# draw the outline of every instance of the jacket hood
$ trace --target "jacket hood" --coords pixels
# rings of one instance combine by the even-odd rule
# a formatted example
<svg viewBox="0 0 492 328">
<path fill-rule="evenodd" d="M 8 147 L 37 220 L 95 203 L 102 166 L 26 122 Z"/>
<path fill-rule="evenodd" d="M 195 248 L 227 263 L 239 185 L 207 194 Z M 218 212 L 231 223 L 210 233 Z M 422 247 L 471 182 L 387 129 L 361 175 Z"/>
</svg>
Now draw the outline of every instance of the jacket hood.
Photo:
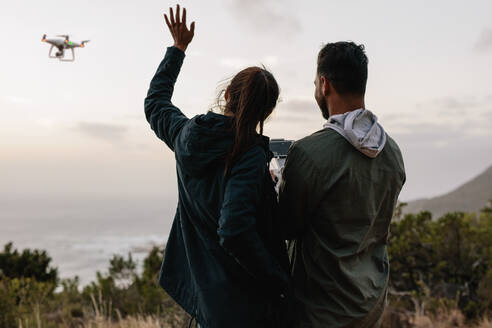
<svg viewBox="0 0 492 328">
<path fill-rule="evenodd" d="M 192 118 L 184 128 L 176 142 L 175 149 L 176 160 L 181 169 L 192 175 L 200 175 L 218 162 L 223 161 L 231 149 L 233 142 L 233 134 L 231 128 L 231 119 L 223 115 L 210 112 L 204 115 L 198 115 Z"/>
<path fill-rule="evenodd" d="M 231 127 L 232 122 L 230 118 L 226 116 L 212 112 L 202 115 L 198 115 L 194 117 L 185 125 L 176 142 L 175 149 L 176 160 L 181 169 L 187 173 L 194 176 L 198 176 L 202 175 L 211 169 L 215 169 L 215 165 L 223 165 L 224 160 L 232 149 L 234 137 L 233 131 Z M 261 144 L 264 149 L 268 150 L 269 139 L 260 135 L 257 144 Z"/>
<path fill-rule="evenodd" d="M 333 129 L 341 135 L 348 141 L 358 150 L 370 158 L 375 158 L 383 149 L 386 143 L 386 134 L 382 126 L 377 121 L 377 117 L 370 111 L 362 108 L 342 114 L 331 116 L 323 127 Z"/>
</svg>

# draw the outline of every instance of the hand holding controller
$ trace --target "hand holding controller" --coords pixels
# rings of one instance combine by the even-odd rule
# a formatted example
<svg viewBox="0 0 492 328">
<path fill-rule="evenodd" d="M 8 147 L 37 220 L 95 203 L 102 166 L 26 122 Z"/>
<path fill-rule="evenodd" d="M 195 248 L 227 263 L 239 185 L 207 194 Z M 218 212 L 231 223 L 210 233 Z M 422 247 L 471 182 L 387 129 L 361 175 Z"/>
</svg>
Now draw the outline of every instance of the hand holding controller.
<svg viewBox="0 0 492 328">
<path fill-rule="evenodd" d="M 278 193 L 278 188 L 280 184 L 282 175 L 282 170 L 285 164 L 286 159 L 288 151 L 291 145 L 294 141 L 293 140 L 277 139 L 271 139 L 270 144 L 270 149 L 274 156 L 270 163 L 270 171 L 272 178 L 276 184 L 276 189 Z"/>
</svg>

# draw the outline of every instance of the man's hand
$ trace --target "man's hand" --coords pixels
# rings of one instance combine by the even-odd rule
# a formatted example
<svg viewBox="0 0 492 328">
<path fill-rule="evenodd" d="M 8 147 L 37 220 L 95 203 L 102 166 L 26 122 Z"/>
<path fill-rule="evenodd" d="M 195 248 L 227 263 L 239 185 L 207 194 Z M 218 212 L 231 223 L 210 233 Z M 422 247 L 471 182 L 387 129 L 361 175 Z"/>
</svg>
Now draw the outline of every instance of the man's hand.
<svg viewBox="0 0 492 328">
<path fill-rule="evenodd" d="M 189 44 L 192 40 L 194 35 L 195 23 L 194 21 L 191 23 L 189 31 L 186 25 L 186 10 L 187 9 L 183 8 L 182 18 L 180 18 L 180 7 L 178 4 L 176 7 L 176 14 L 174 17 L 173 9 L 169 7 L 169 12 L 170 20 L 165 13 L 164 16 L 166 23 L 173 37 L 174 41 L 174 46 L 180 49 L 184 52 Z"/>
</svg>

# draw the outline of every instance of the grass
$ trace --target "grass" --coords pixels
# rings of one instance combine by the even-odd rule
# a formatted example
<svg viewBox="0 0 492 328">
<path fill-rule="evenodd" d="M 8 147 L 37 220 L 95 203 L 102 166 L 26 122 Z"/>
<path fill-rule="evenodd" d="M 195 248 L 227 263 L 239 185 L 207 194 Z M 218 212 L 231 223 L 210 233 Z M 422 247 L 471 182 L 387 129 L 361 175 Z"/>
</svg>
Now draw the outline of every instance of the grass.
<svg viewBox="0 0 492 328">
<path fill-rule="evenodd" d="M 433 318 L 426 315 L 416 315 L 412 316 L 407 324 L 391 325 L 384 321 L 381 328 L 447 328 L 453 327 L 458 328 L 492 328 L 492 321 L 486 318 L 475 324 L 466 324 L 462 315 L 458 310 L 454 310 L 449 313 L 437 316 Z M 149 316 L 147 317 L 133 317 L 121 318 L 117 321 L 112 321 L 103 317 L 97 317 L 89 321 L 82 326 L 85 328 L 172 328 L 183 327 L 183 323 L 177 325 Z"/>
<path fill-rule="evenodd" d="M 486 317 L 475 323 L 467 323 L 462 313 L 458 309 L 454 309 L 435 315 L 431 315 L 420 313 L 410 313 L 396 312 L 391 309 L 391 307 L 388 307 L 385 312 L 383 322 L 381 328 L 492 328 L 492 322 Z"/>
</svg>

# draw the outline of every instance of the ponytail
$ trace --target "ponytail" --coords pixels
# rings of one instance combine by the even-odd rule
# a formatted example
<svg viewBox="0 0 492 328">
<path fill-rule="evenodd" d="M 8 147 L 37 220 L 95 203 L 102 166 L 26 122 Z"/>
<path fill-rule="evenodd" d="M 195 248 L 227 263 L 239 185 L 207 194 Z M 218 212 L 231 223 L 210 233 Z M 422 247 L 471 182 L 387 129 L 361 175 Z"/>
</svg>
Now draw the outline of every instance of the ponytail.
<svg viewBox="0 0 492 328">
<path fill-rule="evenodd" d="M 235 160 L 250 147 L 253 145 L 257 136 L 257 128 L 259 128 L 259 134 L 262 135 L 263 131 L 264 122 L 272 112 L 276 104 L 279 94 L 279 90 L 278 85 L 272 74 L 264 69 L 257 67 L 250 67 L 241 71 L 233 78 L 229 87 L 229 97 L 224 111 L 233 113 L 232 126 L 234 137 L 233 147 L 226 159 L 225 168 L 225 174 L 229 173 Z"/>
</svg>

